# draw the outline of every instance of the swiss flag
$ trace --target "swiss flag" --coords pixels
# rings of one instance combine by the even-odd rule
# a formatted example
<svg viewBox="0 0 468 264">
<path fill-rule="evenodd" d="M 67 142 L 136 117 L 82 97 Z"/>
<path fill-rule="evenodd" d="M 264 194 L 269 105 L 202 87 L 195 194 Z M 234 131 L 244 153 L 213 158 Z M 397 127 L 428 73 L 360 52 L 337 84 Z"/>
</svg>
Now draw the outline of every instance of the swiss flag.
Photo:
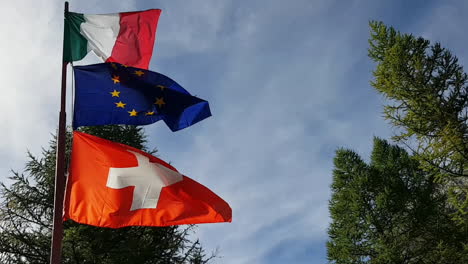
<svg viewBox="0 0 468 264">
<path fill-rule="evenodd" d="M 231 222 L 232 210 L 227 203 L 207 188 L 193 180 L 181 174 L 173 167 L 167 163 L 147 153 L 129 146 L 117 143 L 84 133 L 75 131 L 74 135 L 70 173 L 68 178 L 64 209 L 64 220 L 70 219 L 80 223 L 103 227 L 118 228 L 128 226 L 163 226 L 187 224 L 222 222 Z"/>
</svg>

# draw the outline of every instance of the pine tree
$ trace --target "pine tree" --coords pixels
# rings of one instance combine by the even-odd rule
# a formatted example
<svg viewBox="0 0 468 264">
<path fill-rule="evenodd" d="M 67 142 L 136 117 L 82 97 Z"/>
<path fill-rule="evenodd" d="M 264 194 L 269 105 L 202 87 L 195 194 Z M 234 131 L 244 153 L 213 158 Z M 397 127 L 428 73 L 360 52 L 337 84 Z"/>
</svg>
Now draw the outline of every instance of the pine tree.
<svg viewBox="0 0 468 264">
<path fill-rule="evenodd" d="M 434 175 L 419 168 L 420 162 L 400 147 L 391 145 L 376 137 L 370 163 L 364 162 L 361 157 L 351 150 L 341 149 L 337 151 L 334 161 L 335 167 L 333 172 L 332 195 L 329 206 L 332 221 L 328 231 L 327 255 L 330 263 L 345 264 L 372 263 L 372 264 L 395 263 L 409 264 L 414 263 L 468 263 L 468 241 L 467 230 L 457 224 L 451 219 L 447 205 L 446 193 L 440 190 L 440 185 L 433 181 Z"/>
<path fill-rule="evenodd" d="M 403 34 L 385 25 L 381 22 L 370 22 L 371 31 L 369 57 L 378 64 L 373 73 L 375 78 L 371 83 L 374 88 L 389 99 L 384 109 L 385 117 L 396 127 L 398 132 L 394 138 L 397 142 L 403 143 L 414 151 L 425 170 L 434 172 L 437 181 L 444 182 L 450 197 L 451 202 L 454 207 L 454 217 L 461 223 L 468 224 L 468 77 L 459 63 L 457 57 L 438 43 L 431 44 L 429 40 L 409 34 Z"/>
<path fill-rule="evenodd" d="M 25 263 L 49 263 L 54 193 L 55 155 L 56 143 L 55 139 L 50 142 L 50 147 L 42 150 L 42 157 L 36 157 L 29 152 L 24 173 L 15 172 L 9 177 L 12 183 L 8 186 L 2 182 L 0 189 L 0 263 L 10 264 Z M 68 220 L 64 225 L 64 234 L 62 255 L 63 263 L 77 264 L 86 263 L 114 264 L 127 263 L 142 263 L 146 264 L 161 263 L 207 263 L 213 256 L 207 258 L 198 240 L 194 241 L 189 239 L 193 230 L 193 225 L 185 228 L 173 227 L 129 227 L 117 229 L 102 228 L 78 224 Z M 84 128 L 84 132 L 125 144 L 154 153 L 145 148 L 146 138 L 141 128 L 132 126 L 103 126 Z M 70 153 L 70 141 L 68 140 L 67 151 L 68 158 Z"/>
</svg>

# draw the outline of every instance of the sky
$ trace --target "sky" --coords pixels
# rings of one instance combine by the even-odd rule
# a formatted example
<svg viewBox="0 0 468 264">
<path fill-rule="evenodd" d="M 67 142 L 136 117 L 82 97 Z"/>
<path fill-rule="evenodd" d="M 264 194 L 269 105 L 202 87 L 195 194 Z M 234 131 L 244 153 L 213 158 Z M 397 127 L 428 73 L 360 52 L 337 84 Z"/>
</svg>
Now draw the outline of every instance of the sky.
<svg viewBox="0 0 468 264">
<path fill-rule="evenodd" d="M 382 109 L 385 99 L 370 86 L 374 64 L 367 56 L 370 20 L 379 20 L 403 32 L 425 37 L 434 42 L 439 42 L 458 56 L 462 65 L 466 65 L 468 58 L 466 26 L 468 21 L 468 2 L 462 0 L 430 1 L 339 0 L 189 1 L 153 1 L 71 0 L 70 11 L 93 14 L 111 13 L 159 8 L 163 10 L 158 27 L 156 43 L 150 69 L 164 74 L 175 80 L 194 95 L 209 101 L 213 116 L 189 128 L 173 133 L 161 122 L 146 126 L 150 148 L 157 147 L 160 158 L 172 163 L 179 171 L 208 187 L 228 202 L 233 210 L 233 223 L 197 225 L 196 234 L 207 251 L 219 250 L 214 263 L 240 264 L 255 263 L 326 263 L 327 226 L 330 221 L 328 210 L 334 153 L 339 147 L 350 148 L 368 159 L 374 136 L 389 139 L 392 135 L 392 129 L 383 118 Z M 63 28 L 63 2 L 54 0 L 20 1 L 0 1 L 0 30 L 2 37 L 0 48 L 3 61 L 0 65 L 1 95 L 0 180 L 6 181 L 11 169 L 23 171 L 28 150 L 40 157 L 41 148 L 47 146 L 58 124 Z M 90 53 L 82 63 L 98 63 L 97 57 Z"/>
</svg>

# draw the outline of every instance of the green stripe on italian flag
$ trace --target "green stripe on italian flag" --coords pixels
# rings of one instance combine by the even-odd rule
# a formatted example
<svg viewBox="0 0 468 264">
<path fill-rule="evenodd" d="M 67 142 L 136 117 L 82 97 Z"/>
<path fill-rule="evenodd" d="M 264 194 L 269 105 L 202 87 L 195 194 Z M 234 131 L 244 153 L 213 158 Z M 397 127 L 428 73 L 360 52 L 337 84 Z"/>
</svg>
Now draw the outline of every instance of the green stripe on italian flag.
<svg viewBox="0 0 468 264">
<path fill-rule="evenodd" d="M 92 51 L 106 62 L 116 62 L 130 66 L 144 69 L 148 69 L 149 63 L 152 55 L 158 21 L 161 11 L 160 9 L 152 9 L 146 11 L 96 15 L 81 14 L 70 12 L 66 15 L 65 24 L 64 49 L 64 60 L 68 62 L 80 60 L 85 57 L 88 52 Z"/>
</svg>

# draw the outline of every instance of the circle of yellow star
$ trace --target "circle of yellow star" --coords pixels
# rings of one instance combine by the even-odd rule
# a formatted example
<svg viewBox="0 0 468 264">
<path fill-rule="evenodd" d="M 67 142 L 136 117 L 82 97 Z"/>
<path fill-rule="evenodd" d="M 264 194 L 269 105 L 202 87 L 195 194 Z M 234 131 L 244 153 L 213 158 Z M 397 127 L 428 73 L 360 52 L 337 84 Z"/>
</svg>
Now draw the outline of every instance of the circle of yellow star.
<svg viewBox="0 0 468 264">
<path fill-rule="evenodd" d="M 134 72 L 134 74 L 140 77 L 144 74 L 144 72 L 140 70 L 138 70 Z"/>
<path fill-rule="evenodd" d="M 163 97 L 159 98 L 156 98 L 156 102 L 154 104 L 158 105 L 161 109 L 162 105 L 166 104 L 165 103 L 163 99 Z"/>
<path fill-rule="evenodd" d="M 120 83 L 120 77 L 116 75 L 113 75 L 112 81 L 113 79 L 114 83 L 114 84 L 119 83 Z"/>
<path fill-rule="evenodd" d="M 129 116 L 137 116 L 138 112 L 134 109 L 131 110 L 133 111 L 129 111 L 127 112 L 131 115 Z"/>
<path fill-rule="evenodd" d="M 116 107 L 120 108 L 124 108 L 126 104 L 120 101 L 119 102 L 114 104 L 116 104 Z"/>
<path fill-rule="evenodd" d="M 120 91 L 113 90 L 115 91 L 109 93 L 113 96 L 111 97 L 119 97 Z"/>
<path fill-rule="evenodd" d="M 156 113 L 153 111 L 148 111 L 148 112 L 144 114 L 146 115 L 153 115 Z"/>
</svg>

